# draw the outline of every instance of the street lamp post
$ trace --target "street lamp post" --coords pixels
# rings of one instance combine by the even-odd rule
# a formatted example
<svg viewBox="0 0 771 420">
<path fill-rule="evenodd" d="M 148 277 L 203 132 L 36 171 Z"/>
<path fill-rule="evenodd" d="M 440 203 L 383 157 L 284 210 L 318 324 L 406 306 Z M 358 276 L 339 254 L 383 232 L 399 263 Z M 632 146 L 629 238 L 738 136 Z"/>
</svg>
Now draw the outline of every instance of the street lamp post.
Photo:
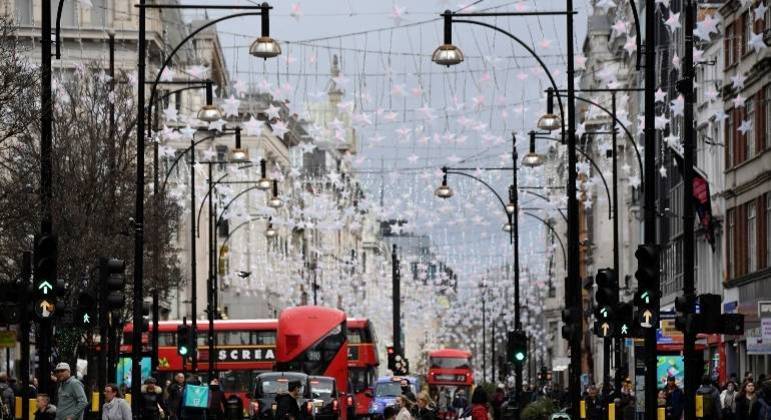
<svg viewBox="0 0 771 420">
<path fill-rule="evenodd" d="M 467 17 L 480 16 L 498 17 L 514 16 L 564 15 L 566 19 L 567 69 L 567 133 L 565 133 L 564 115 L 560 95 L 557 96 L 560 105 L 562 138 L 567 140 L 568 152 L 568 184 L 567 188 L 568 214 L 568 270 L 565 291 L 566 307 L 577 313 L 581 312 L 582 306 L 579 252 L 578 210 L 576 169 L 575 74 L 573 29 L 573 0 L 567 0 L 565 10 L 550 12 L 467 13 L 453 13 L 449 11 L 444 12 L 445 31 L 451 28 L 452 21 L 484 26 L 502 33 L 528 50 L 539 63 L 549 78 L 554 89 L 558 88 L 551 73 L 537 54 L 523 42 L 512 34 L 487 23 L 470 20 L 453 19 L 454 15 Z M 573 416 L 577 417 L 580 399 L 580 377 L 582 358 L 581 346 L 583 326 L 574 328 L 568 338 L 570 349 L 570 376 L 569 381 L 570 409 Z M 462 59 L 462 54 L 459 59 L 440 61 L 435 53 L 435 62 L 446 65 L 458 64 Z M 445 32 L 445 44 L 452 40 Z M 583 320 L 574 321 L 583 324 Z M 453 54 L 457 58 L 459 54 Z"/>
<path fill-rule="evenodd" d="M 168 9 L 256 9 L 260 12 L 247 12 L 230 15 L 210 21 L 195 30 L 179 43 L 167 57 L 157 75 L 151 91 L 150 105 L 152 106 L 156 87 L 164 70 L 181 46 L 202 30 L 226 19 L 249 15 L 261 15 L 263 23 L 266 23 L 270 7 L 266 2 L 259 6 L 212 6 L 169 4 L 147 4 L 147 0 L 139 0 L 138 33 L 138 64 L 137 131 L 137 160 L 135 210 L 135 233 L 133 288 L 133 323 L 134 327 L 132 335 L 132 377 L 131 392 L 136 397 L 132 399 L 132 411 L 137 415 L 141 415 L 140 395 L 141 391 L 141 368 L 142 348 L 141 329 L 137 327 L 142 324 L 142 316 L 144 237 L 144 192 L 145 134 L 145 125 L 146 105 L 145 101 L 146 33 L 146 12 L 147 8 Z M 42 89 L 47 90 L 50 103 L 50 19 L 43 20 L 44 30 L 43 41 L 48 47 L 43 49 L 45 55 L 43 62 L 49 62 L 49 79 Z M 271 50 L 269 55 L 264 48 L 253 52 L 253 55 L 264 58 L 272 57 L 280 53 L 280 48 Z M 48 10 L 43 13 L 46 19 L 51 14 Z M 262 39 L 262 44 L 269 41 Z M 255 42 L 260 43 L 262 37 Z M 44 6 L 50 2 L 44 1 Z M 48 25 L 48 32 L 44 31 Z M 267 28 L 263 28 L 264 35 Z"/>
</svg>

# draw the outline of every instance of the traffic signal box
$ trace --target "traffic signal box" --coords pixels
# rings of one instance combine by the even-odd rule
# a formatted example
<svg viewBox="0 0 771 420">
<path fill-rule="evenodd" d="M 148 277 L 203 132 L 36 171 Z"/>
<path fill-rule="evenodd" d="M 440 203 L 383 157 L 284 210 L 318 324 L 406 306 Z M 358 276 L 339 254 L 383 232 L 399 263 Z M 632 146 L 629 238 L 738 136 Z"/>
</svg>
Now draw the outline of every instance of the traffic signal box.
<svg viewBox="0 0 771 420">
<path fill-rule="evenodd" d="M 567 307 L 561 311 L 563 324 L 561 332 L 562 332 L 562 337 L 566 340 L 572 340 L 582 334 L 583 326 L 583 317 L 580 309 L 575 307 Z"/>
<path fill-rule="evenodd" d="M 594 329 L 595 334 L 601 337 L 608 338 L 613 337 L 615 330 L 615 314 L 618 304 L 618 281 L 614 270 L 608 268 L 599 270 L 595 278 L 597 289 L 595 293 L 596 304 L 595 315 L 596 319 Z"/>
<path fill-rule="evenodd" d="M 722 299 L 720 295 L 712 294 L 703 294 L 696 296 L 678 296 L 675 300 L 675 308 L 678 313 L 675 320 L 675 327 L 681 331 L 691 331 L 696 333 L 715 334 L 740 335 L 744 334 L 744 317 L 740 314 L 721 314 Z"/>
<path fill-rule="evenodd" d="M 527 359 L 527 350 L 528 338 L 525 332 L 520 330 L 508 332 L 507 343 L 507 359 L 516 365 L 523 365 Z"/>
<path fill-rule="evenodd" d="M 177 326 L 177 351 L 180 356 L 184 357 L 188 357 L 196 351 L 195 344 L 191 333 L 192 331 L 190 326 L 185 324 Z"/>
<path fill-rule="evenodd" d="M 123 260 L 112 258 L 103 258 L 99 260 L 100 268 L 100 285 L 102 292 L 102 297 L 103 301 L 106 305 L 106 309 L 111 311 L 120 310 L 124 307 L 126 298 L 125 293 L 125 286 L 126 282 L 125 271 L 125 264 Z"/>
<path fill-rule="evenodd" d="M 85 327 L 90 328 L 98 325 L 98 303 L 95 294 L 91 291 L 84 291 L 79 294 L 77 304 L 77 309 L 75 319 L 76 324 Z"/>
<path fill-rule="evenodd" d="M 657 306 L 659 294 L 659 248 L 655 245 L 644 244 L 639 246 L 635 254 L 638 263 L 638 267 L 635 274 L 638 284 L 638 290 L 634 298 L 634 302 L 637 309 L 637 315 L 636 324 L 643 329 L 647 329 L 656 328 L 658 323 L 659 310 Z"/>
<path fill-rule="evenodd" d="M 396 353 L 394 346 L 387 346 L 387 360 L 388 358 L 387 368 L 392 371 L 394 375 L 407 375 L 409 372 L 409 361 L 403 355 Z"/>
<path fill-rule="evenodd" d="M 33 297 L 33 310 L 37 317 L 42 321 L 51 320 L 57 311 L 57 297 L 61 296 L 65 292 L 63 282 L 57 280 L 57 257 L 58 241 L 56 236 L 52 234 L 35 235 L 34 253 L 34 257 Z"/>
</svg>

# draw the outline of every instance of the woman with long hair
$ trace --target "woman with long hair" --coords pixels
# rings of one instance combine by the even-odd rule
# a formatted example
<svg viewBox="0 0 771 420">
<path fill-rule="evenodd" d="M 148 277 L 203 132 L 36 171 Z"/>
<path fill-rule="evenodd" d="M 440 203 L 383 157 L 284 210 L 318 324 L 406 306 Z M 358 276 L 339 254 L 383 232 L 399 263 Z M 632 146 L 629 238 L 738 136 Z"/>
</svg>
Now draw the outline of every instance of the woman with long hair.
<svg viewBox="0 0 771 420">
<path fill-rule="evenodd" d="M 490 420 L 491 416 L 489 411 L 488 404 L 489 400 L 486 391 L 481 387 L 477 386 L 474 390 L 472 394 L 472 401 L 471 399 L 472 407 L 471 414 L 472 420 Z"/>
<path fill-rule="evenodd" d="M 736 414 L 735 412 L 736 420 L 756 420 L 758 412 L 757 400 L 758 396 L 757 395 L 755 383 L 751 381 L 747 381 L 743 383 L 742 388 L 735 400 Z"/>
</svg>

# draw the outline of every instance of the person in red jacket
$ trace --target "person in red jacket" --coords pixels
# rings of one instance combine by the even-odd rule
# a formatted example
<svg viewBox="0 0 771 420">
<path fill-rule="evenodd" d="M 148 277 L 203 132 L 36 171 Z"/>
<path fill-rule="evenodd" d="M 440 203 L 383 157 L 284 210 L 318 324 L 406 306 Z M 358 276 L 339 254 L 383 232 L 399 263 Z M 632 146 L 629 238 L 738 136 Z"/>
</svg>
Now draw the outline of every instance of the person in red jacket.
<svg viewBox="0 0 771 420">
<path fill-rule="evenodd" d="M 473 391 L 471 403 L 472 403 L 471 416 L 472 420 L 490 420 L 490 417 L 488 405 L 488 397 L 486 393 L 482 387 L 476 387 L 474 391 Z"/>
</svg>

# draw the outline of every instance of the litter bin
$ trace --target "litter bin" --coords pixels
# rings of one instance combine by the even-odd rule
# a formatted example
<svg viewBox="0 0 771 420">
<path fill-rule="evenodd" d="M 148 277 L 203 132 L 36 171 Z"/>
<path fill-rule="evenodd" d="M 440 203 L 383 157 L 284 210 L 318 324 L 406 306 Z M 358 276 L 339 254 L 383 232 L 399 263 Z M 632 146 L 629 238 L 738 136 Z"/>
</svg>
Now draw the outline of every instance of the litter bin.
<svg viewBox="0 0 771 420">
<path fill-rule="evenodd" d="M 226 419 L 231 420 L 239 420 L 243 419 L 243 407 L 241 398 L 236 395 L 230 395 L 226 400 L 225 409 L 225 413 Z"/>
</svg>

